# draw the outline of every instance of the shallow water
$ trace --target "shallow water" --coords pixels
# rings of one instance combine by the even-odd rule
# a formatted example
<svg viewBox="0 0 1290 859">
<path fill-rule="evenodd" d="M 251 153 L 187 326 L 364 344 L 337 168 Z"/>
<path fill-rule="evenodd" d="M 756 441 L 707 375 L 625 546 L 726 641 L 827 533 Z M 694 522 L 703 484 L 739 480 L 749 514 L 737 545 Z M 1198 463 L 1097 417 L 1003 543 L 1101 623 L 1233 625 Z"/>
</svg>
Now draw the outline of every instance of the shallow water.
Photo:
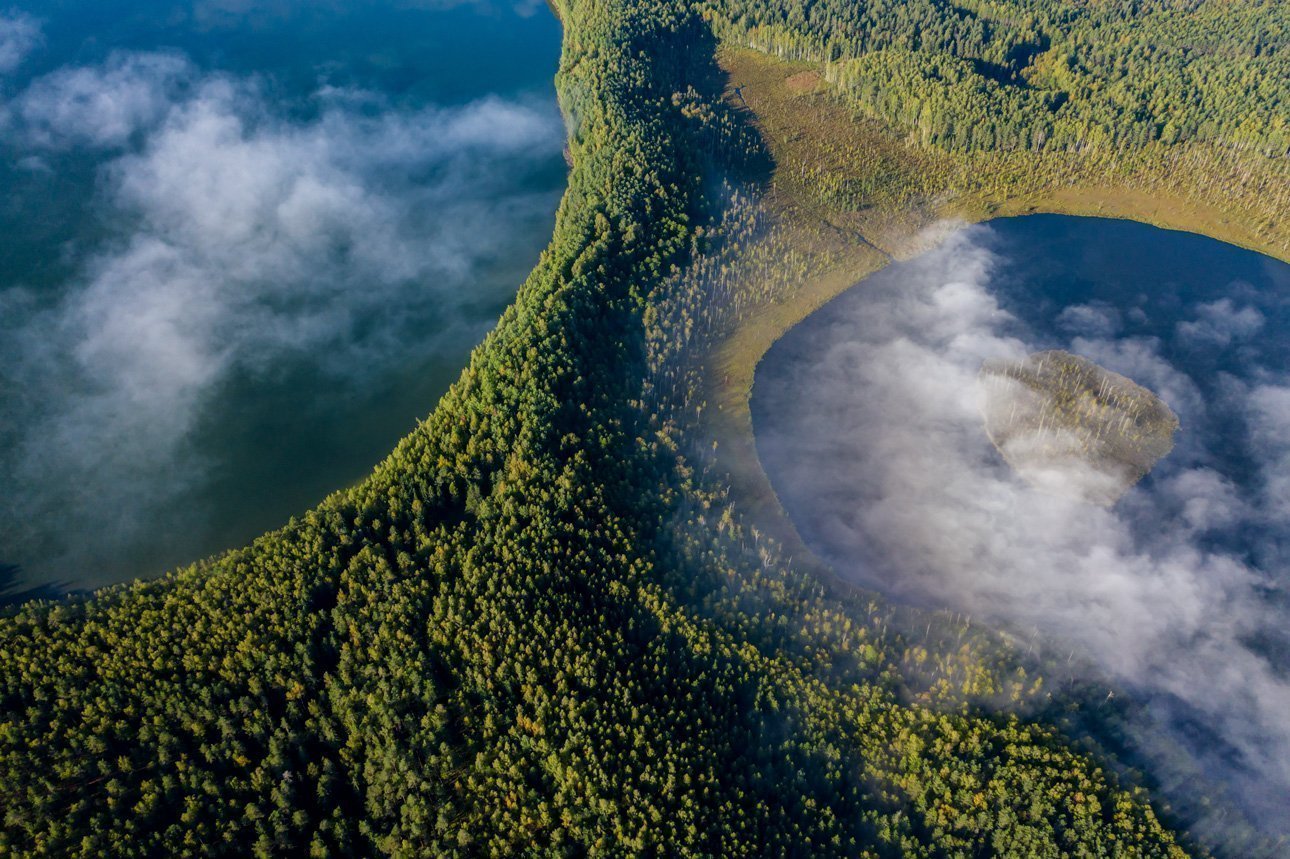
<svg viewBox="0 0 1290 859">
<path fill-rule="evenodd" d="M 564 179 L 563 133 L 552 82 L 559 58 L 560 27 L 543 4 L 133 0 L 125 5 L 59 0 L 0 11 L 0 348 L 0 599 L 94 587 L 162 570 L 247 541 L 365 474 L 435 403 L 512 297 L 549 238 Z"/>
<path fill-rule="evenodd" d="M 875 273 L 809 317 L 773 346 L 757 368 L 751 404 L 758 454 L 776 492 L 806 542 L 847 578 L 911 603 L 962 611 L 1006 629 L 1039 650 L 1078 656 L 1092 670 L 1149 702 L 1162 734 L 1187 753 L 1164 750 L 1198 784 L 1220 784 L 1263 832 L 1285 835 L 1284 797 L 1290 794 L 1290 399 L 1290 265 L 1203 237 L 1121 221 L 1043 215 L 1001 220 L 957 232 L 930 253 Z M 983 424 L 978 371 L 987 359 L 1015 360 L 1048 348 L 1066 350 L 1128 377 L 1163 398 L 1182 423 L 1174 450 L 1110 510 L 1036 490 L 1012 471 L 989 442 Z"/>
</svg>

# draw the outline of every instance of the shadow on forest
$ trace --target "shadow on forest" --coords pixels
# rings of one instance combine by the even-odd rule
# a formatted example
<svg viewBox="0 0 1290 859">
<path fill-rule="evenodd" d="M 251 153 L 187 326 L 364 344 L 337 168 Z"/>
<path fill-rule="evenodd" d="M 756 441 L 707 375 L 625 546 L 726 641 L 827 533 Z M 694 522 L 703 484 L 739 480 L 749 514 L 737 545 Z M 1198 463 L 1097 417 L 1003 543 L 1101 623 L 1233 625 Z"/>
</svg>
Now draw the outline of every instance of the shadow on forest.
<svg viewBox="0 0 1290 859">
<path fill-rule="evenodd" d="M 651 83 L 656 92 L 676 104 L 682 94 L 675 91 L 677 67 L 685 70 L 681 77 L 713 113 L 712 121 L 705 123 L 686 149 L 687 153 L 698 158 L 693 166 L 706 177 L 705 190 L 718 201 L 718 205 L 724 204 L 724 194 L 711 195 L 723 179 L 753 185 L 769 183 L 775 168 L 774 159 L 751 110 L 727 97 L 730 93 L 742 103 L 739 84 L 716 61 L 718 42 L 710 27 L 697 17 L 680 24 L 681 37 L 668 39 L 664 47 L 655 42 L 655 33 L 644 33 L 635 39 L 635 51 L 655 54 L 657 62 L 651 67 L 658 77 Z"/>
</svg>

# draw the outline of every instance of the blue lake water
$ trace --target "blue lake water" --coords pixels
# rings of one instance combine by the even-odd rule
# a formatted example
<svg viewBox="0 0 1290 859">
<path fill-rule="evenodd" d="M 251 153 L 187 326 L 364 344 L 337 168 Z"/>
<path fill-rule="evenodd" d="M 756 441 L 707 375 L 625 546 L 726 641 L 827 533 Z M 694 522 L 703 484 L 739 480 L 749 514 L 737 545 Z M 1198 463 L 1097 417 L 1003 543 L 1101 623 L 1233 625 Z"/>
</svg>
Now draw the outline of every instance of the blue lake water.
<svg viewBox="0 0 1290 859">
<path fill-rule="evenodd" d="M 137 0 L 122 4 L 45 0 L 0 11 L 0 376 L 0 600 L 94 587 L 163 570 L 242 543 L 361 477 L 437 402 L 547 244 L 564 181 L 563 132 L 552 82 L 559 58 L 560 27 L 544 4 Z"/>
<path fill-rule="evenodd" d="M 757 370 L 751 404 L 759 458 L 780 500 L 806 542 L 845 578 L 909 602 L 963 612 L 1006 629 L 1030 648 L 1072 658 L 1148 702 L 1156 739 L 1167 737 L 1187 754 L 1160 753 L 1180 768 L 1169 776 L 1230 797 L 1259 831 L 1285 837 L 1284 797 L 1290 794 L 1290 392 L 1290 265 L 1212 239 L 1123 221 L 1039 215 L 998 221 L 954 232 L 929 252 L 871 275 L 792 329 L 766 353 Z M 1153 390 L 1177 413 L 1181 424 L 1173 451 L 1110 510 L 1034 489 L 1012 472 L 985 436 L 977 374 L 987 358 L 1012 359 L 1051 348 L 1084 356 Z"/>
</svg>

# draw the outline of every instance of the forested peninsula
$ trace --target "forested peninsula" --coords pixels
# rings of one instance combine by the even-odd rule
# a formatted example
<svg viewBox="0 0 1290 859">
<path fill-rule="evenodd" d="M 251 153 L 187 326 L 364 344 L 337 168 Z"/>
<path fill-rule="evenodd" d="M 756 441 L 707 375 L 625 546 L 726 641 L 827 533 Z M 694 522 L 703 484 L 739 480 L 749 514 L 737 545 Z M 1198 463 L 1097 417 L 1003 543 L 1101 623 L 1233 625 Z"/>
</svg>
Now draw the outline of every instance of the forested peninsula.
<svg viewBox="0 0 1290 859">
<path fill-rule="evenodd" d="M 557 82 L 573 165 L 550 247 L 460 378 L 429 415 L 368 478 L 246 547 L 166 575 L 63 602 L 28 602 L 0 621 L 0 855 L 240 855 L 1183 856 L 1211 849 L 1187 831 L 1197 812 L 1161 801 L 1114 740 L 1079 729 L 1092 719 L 1078 689 L 1057 690 L 1003 640 L 959 617 L 894 607 L 841 584 L 797 540 L 757 467 L 746 416 L 752 367 L 775 336 L 865 272 L 917 250 L 930 223 L 1033 210 L 1110 213 L 1205 232 L 1284 258 L 1290 253 L 1286 3 L 1010 0 L 822 0 L 557 0 L 565 41 Z"/>
</svg>

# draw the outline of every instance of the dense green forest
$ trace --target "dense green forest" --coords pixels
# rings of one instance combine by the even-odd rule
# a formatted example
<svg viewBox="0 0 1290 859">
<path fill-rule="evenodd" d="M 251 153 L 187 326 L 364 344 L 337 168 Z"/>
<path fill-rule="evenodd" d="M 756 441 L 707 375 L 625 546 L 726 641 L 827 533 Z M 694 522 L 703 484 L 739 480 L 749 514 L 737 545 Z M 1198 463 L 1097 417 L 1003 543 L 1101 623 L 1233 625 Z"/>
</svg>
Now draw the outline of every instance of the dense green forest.
<svg viewBox="0 0 1290 859">
<path fill-rule="evenodd" d="M 876 599 L 832 592 L 737 515 L 693 428 L 703 407 L 692 354 L 753 299 L 733 292 L 744 248 L 763 226 L 748 199 L 775 166 L 753 126 L 724 98 L 716 41 L 741 34 L 830 60 L 836 79 L 879 114 L 924 126 L 932 144 L 991 146 L 1002 141 L 1076 145 L 1075 128 L 1106 128 L 1116 141 L 1206 136 L 1268 152 L 1285 149 L 1284 104 L 1284 8 L 1205 5 L 1193 24 L 1164 4 L 966 3 L 684 5 L 663 0 L 571 0 L 558 5 L 566 35 L 558 83 L 574 164 L 551 244 L 517 298 L 438 407 L 365 481 L 245 548 L 168 575 L 65 603 L 28 603 L 0 623 L 0 854 L 105 855 L 227 854 L 1054 856 L 1184 855 L 1142 791 L 1050 726 L 997 707 L 1042 698 L 1044 686 L 955 619 L 931 618 L 918 638 Z M 1148 39 L 1132 20 L 1159 14 L 1161 39 Z M 1036 126 L 1036 109 L 1074 119 Z M 1159 121 L 1179 105 L 1172 132 Z"/>
<path fill-rule="evenodd" d="M 828 63 L 826 74 L 867 114 L 913 130 L 925 142 L 962 150 L 1002 148 L 1077 150 L 1141 146 L 1148 142 L 1206 141 L 1275 158 L 1290 155 L 1290 6 L 1277 0 L 1234 3 L 1193 0 L 1117 0 L 1073 3 L 1056 0 L 820 0 L 708 0 L 707 13 L 722 36 L 784 57 Z"/>
</svg>

